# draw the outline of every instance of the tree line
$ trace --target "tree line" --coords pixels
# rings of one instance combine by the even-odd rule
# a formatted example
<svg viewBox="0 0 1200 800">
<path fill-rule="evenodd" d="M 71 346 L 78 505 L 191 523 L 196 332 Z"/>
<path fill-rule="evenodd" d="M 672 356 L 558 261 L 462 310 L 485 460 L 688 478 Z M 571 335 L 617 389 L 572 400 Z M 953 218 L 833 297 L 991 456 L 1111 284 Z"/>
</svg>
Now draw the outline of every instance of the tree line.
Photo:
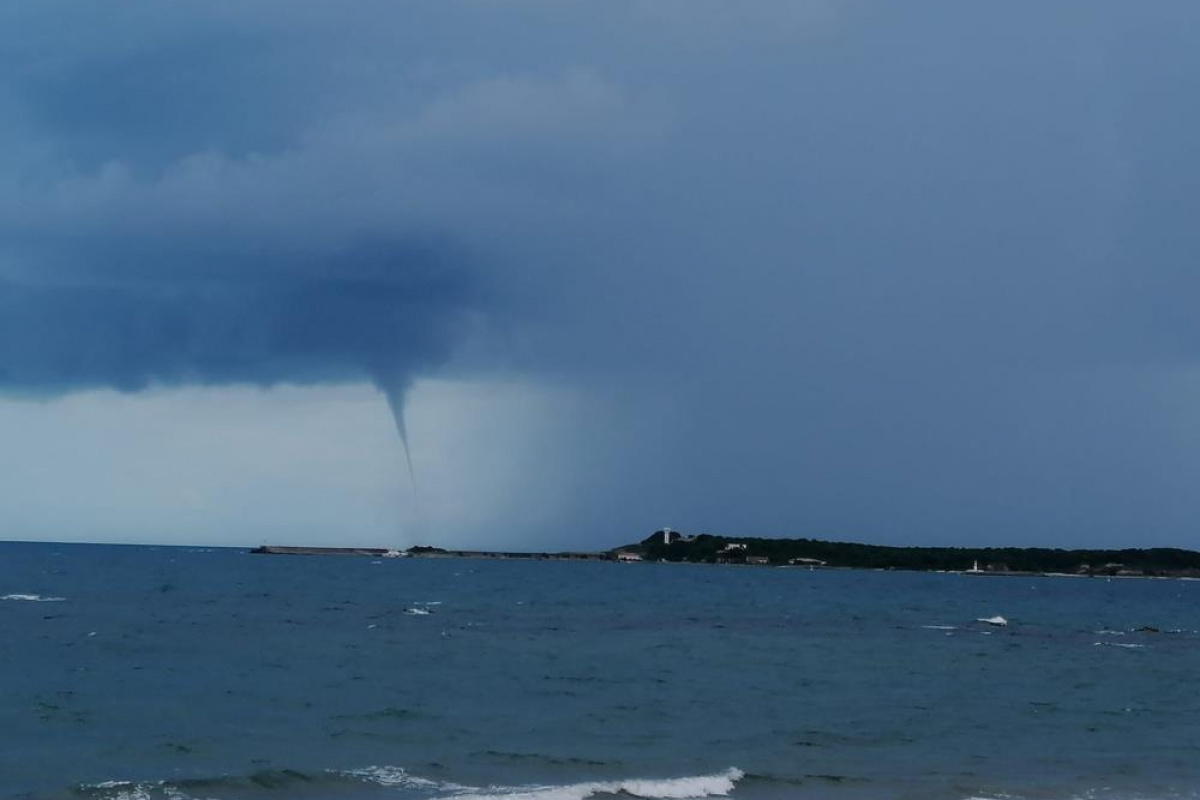
<svg viewBox="0 0 1200 800">
<path fill-rule="evenodd" d="M 636 551 L 649 560 L 712 563 L 767 559 L 772 566 L 819 561 L 831 567 L 916 570 L 966 570 L 978 563 L 980 569 L 990 571 L 1087 573 L 1092 574 L 1174 574 L 1200 571 L 1200 552 L 1176 548 L 1122 549 L 1079 549 L 996 547 L 898 547 L 802 538 L 790 539 L 735 537 L 705 534 L 689 538 L 670 531 L 671 542 L 667 545 L 660 530 L 638 544 L 618 549 Z M 728 545 L 746 545 L 731 550 Z"/>
</svg>

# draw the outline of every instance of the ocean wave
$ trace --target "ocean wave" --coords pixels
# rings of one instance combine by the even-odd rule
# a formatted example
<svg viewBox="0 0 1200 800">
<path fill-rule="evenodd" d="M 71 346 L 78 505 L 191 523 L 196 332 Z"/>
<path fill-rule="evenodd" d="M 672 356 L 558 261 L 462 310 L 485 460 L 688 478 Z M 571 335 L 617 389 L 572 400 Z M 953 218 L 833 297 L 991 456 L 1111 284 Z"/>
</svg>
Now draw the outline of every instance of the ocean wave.
<svg viewBox="0 0 1200 800">
<path fill-rule="evenodd" d="M 329 770 L 319 773 L 306 773 L 293 770 L 267 771 L 239 777 L 230 776 L 166 781 L 129 781 L 115 780 L 77 786 L 74 794 L 92 800 L 214 800 L 233 794 L 240 798 L 247 791 L 288 790 L 303 786 L 310 792 L 325 783 L 331 797 L 347 797 L 350 782 L 398 790 L 404 795 L 437 800 L 581 800 L 604 795 L 623 795 L 649 800 L 691 800 L 727 796 L 745 775 L 740 769 L 731 768 L 719 773 L 671 778 L 638 778 L 553 785 L 540 784 L 478 787 L 431 779 L 411 774 L 401 767 L 384 765 L 345 770 Z"/>
<path fill-rule="evenodd" d="M 0 600 L 38 602 L 61 602 L 67 599 L 63 597 L 45 596 L 34 594 L 14 593 L 0 596 Z"/>
<path fill-rule="evenodd" d="M 439 782 L 411 775 L 402 768 L 389 766 L 375 766 L 346 771 L 339 774 L 390 787 L 427 790 L 446 800 L 585 800 L 594 796 L 623 794 L 648 800 L 686 800 L 728 795 L 744 774 L 740 769 L 731 768 L 716 774 L 659 779 L 639 778 L 610 781 L 597 781 L 568 784 L 472 787 L 446 782 Z"/>
<path fill-rule="evenodd" d="M 392 766 L 372 766 L 358 769 L 335 772 L 335 774 L 377 784 L 385 787 L 424 790 L 437 795 L 455 795 L 470 791 L 470 787 L 448 782 L 437 781 L 409 774 L 404 768 Z"/>
<path fill-rule="evenodd" d="M 219 800 L 232 795 L 238 798 L 246 797 L 247 791 L 256 793 L 273 790 L 288 790 L 297 786 L 313 786 L 328 782 L 332 793 L 337 791 L 336 780 L 330 780 L 327 774 L 307 774 L 293 769 L 263 771 L 241 776 L 221 776 L 175 780 L 154 780 L 142 781 L 112 780 L 75 786 L 74 794 L 88 800 Z"/>
</svg>

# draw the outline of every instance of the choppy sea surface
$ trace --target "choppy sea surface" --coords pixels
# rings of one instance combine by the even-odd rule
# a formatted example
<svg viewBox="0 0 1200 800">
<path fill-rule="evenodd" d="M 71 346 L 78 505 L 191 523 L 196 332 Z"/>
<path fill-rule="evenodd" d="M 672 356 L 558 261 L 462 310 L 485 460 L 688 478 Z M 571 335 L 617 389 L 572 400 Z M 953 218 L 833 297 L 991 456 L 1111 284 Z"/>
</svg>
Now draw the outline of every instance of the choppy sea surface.
<svg viewBox="0 0 1200 800">
<path fill-rule="evenodd" d="M 818 798 L 1200 798 L 1200 583 L 1172 580 L 1005 577 L 688 565 L 260 556 L 237 550 L 7 543 L 0 553 L 0 797 L 45 800 L 291 800 L 579 800 L 617 796 L 663 800 L 723 796 L 767 800 Z M 995 614 L 1009 619 L 1007 628 L 976 622 Z"/>
</svg>

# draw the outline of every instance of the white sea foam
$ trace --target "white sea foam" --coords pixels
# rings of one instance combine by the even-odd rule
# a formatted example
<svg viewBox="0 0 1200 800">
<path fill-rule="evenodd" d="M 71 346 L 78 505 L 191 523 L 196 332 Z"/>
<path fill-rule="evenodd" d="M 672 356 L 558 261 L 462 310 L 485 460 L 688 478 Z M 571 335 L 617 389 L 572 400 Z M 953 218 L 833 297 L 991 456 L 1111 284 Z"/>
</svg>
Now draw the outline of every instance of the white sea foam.
<svg viewBox="0 0 1200 800">
<path fill-rule="evenodd" d="M 439 794 L 453 795 L 459 792 L 470 791 L 470 788 L 447 782 L 440 782 L 412 775 L 402 768 L 394 766 L 372 766 L 363 768 L 345 771 L 338 773 L 346 776 L 392 788 L 422 789 Z"/>
<path fill-rule="evenodd" d="M 46 597 L 36 594 L 25 594 L 11 594 L 0 596 L 0 600 L 37 602 L 60 602 L 65 601 L 65 597 Z"/>
<path fill-rule="evenodd" d="M 728 795 L 734 788 L 737 782 L 744 777 L 744 772 L 735 768 L 731 768 L 719 774 L 659 780 L 630 780 L 615 784 L 616 790 L 644 798 L 660 798 L 664 800 Z"/>
<path fill-rule="evenodd" d="M 1145 649 L 1147 645 L 1132 643 L 1123 643 L 1103 641 L 1093 643 L 1097 646 L 1117 647 L 1131 649 Z"/>
<path fill-rule="evenodd" d="M 572 784 L 472 787 L 451 783 L 433 781 L 410 774 L 402 768 L 389 766 L 374 766 L 340 773 L 347 776 L 389 787 L 423 789 L 443 798 L 458 800 L 586 800 L 596 795 L 624 794 L 648 800 L 687 800 L 728 795 L 745 773 L 734 767 L 717 774 L 661 779 L 629 779 L 617 781 L 584 782 Z"/>
<path fill-rule="evenodd" d="M 426 608 L 414 607 L 404 609 L 404 613 L 408 615 L 429 615 L 432 613 Z"/>
<path fill-rule="evenodd" d="M 162 784 L 135 783 L 128 781 L 117 781 L 113 780 L 84 786 L 83 789 L 96 790 L 113 790 L 104 792 L 104 800 L 152 800 L 151 791 Z"/>
<path fill-rule="evenodd" d="M 405 786 L 408 782 L 408 776 L 403 768 L 387 766 L 372 766 L 363 768 L 345 771 L 340 774 L 350 777 L 357 778 L 384 786 Z"/>
</svg>

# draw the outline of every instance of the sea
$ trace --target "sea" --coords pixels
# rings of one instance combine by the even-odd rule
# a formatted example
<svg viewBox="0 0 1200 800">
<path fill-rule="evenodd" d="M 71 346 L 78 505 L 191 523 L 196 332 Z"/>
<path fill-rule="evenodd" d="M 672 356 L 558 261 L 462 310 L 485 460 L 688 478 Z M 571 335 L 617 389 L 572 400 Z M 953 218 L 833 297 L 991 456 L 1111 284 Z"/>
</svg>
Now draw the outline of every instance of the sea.
<svg viewBox="0 0 1200 800">
<path fill-rule="evenodd" d="M 257 555 L 238 549 L 0 543 L 0 797 L 49 800 L 530 800 L 744 798 L 748 800 L 1200 798 L 1200 582 L 1125 578 L 1028 577 L 679 564 Z M 978 621 L 1000 615 L 1006 626 Z"/>
</svg>

